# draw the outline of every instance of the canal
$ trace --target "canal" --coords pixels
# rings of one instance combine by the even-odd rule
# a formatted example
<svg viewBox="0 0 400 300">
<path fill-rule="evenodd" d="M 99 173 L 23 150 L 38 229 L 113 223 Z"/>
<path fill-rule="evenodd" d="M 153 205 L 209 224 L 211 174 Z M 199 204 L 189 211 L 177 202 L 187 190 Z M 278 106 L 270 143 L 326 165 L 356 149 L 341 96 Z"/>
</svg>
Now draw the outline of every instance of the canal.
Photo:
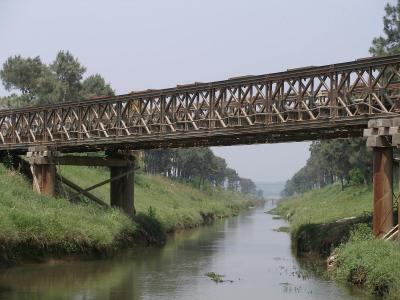
<svg viewBox="0 0 400 300">
<path fill-rule="evenodd" d="M 78 300 L 101 299 L 217 299 L 221 300 L 246 299 L 361 299 L 360 295 L 319 276 L 302 267 L 292 253 L 289 234 L 273 230 L 286 225 L 285 221 L 275 219 L 264 211 L 272 208 L 270 203 L 263 208 L 256 208 L 237 217 L 217 222 L 213 225 L 178 234 L 170 238 L 166 246 L 162 247 L 139 248 L 121 254 L 111 259 L 99 260 L 52 262 L 44 264 L 29 264 L 0 271 L 0 299 L 71 299 Z M 224 275 L 227 281 L 217 284 L 204 275 L 208 272 L 213 272 Z"/>
</svg>

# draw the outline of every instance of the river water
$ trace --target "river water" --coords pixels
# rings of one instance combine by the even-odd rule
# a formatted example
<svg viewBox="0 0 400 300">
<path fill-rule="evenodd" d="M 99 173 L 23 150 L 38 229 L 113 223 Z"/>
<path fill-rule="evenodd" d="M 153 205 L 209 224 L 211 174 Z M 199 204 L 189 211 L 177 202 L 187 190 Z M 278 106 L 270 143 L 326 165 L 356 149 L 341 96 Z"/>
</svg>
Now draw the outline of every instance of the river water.
<svg viewBox="0 0 400 300">
<path fill-rule="evenodd" d="M 275 219 L 263 210 L 271 208 L 267 203 L 266 208 L 256 208 L 238 217 L 228 219 L 215 224 L 184 233 L 180 233 L 170 239 L 165 247 L 138 248 L 110 259 L 90 261 L 56 262 L 44 264 L 25 265 L 0 271 L 0 299 L 42 299 L 69 299 L 78 300 L 101 299 L 217 299 L 222 300 L 249 299 L 361 299 L 361 295 L 356 295 L 349 290 L 303 269 L 291 252 L 290 239 L 287 233 L 277 232 L 272 230 L 285 225 L 285 221 Z M 214 272 L 225 275 L 226 279 L 234 282 L 215 283 L 205 276 L 206 272 Z"/>
</svg>

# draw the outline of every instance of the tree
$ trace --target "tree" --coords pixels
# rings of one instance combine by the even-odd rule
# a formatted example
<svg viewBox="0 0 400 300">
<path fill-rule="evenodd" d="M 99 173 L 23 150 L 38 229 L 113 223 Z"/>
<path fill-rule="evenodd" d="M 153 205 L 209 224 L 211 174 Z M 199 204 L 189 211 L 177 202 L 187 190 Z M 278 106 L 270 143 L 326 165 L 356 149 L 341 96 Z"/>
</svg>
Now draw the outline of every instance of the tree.
<svg viewBox="0 0 400 300">
<path fill-rule="evenodd" d="M 10 91 L 14 89 L 18 90 L 30 101 L 34 100 L 37 86 L 38 80 L 42 75 L 46 67 L 43 64 L 38 56 L 34 58 L 23 58 L 19 55 L 13 57 L 9 57 L 3 65 L 3 67 L 0 73 L 0 77 L 6 90 Z"/>
<path fill-rule="evenodd" d="M 115 91 L 111 88 L 110 84 L 106 84 L 106 83 L 103 77 L 99 74 L 95 74 L 88 77 L 82 82 L 81 92 L 81 96 L 84 98 L 89 98 L 101 96 L 113 96 Z"/>
<path fill-rule="evenodd" d="M 47 69 L 42 73 L 42 76 L 37 79 L 37 84 L 35 93 L 36 99 L 36 104 L 43 104 L 56 103 L 62 100 L 63 94 L 64 96 L 64 91 L 62 83 L 58 80 L 54 73 Z"/>
<path fill-rule="evenodd" d="M 254 182 L 250 179 L 244 178 L 240 178 L 240 182 L 241 192 L 245 194 L 256 194 L 257 192 L 256 186 Z"/>
<path fill-rule="evenodd" d="M 240 184 L 239 181 L 240 178 L 235 169 L 227 168 L 225 172 L 226 180 L 227 178 L 228 189 L 236 191 L 238 190 Z"/>
<path fill-rule="evenodd" d="M 374 38 L 372 42 L 372 46 L 369 50 L 372 55 L 376 56 L 380 56 L 390 54 L 396 54 L 400 53 L 400 1 L 395 5 L 386 4 L 385 11 L 386 14 L 383 18 L 383 22 L 384 26 L 383 30 L 384 32 L 384 36 Z"/>
<path fill-rule="evenodd" d="M 62 83 L 63 89 L 62 101 L 76 100 L 80 99 L 81 80 L 86 70 L 72 54 L 68 51 L 59 51 L 54 62 L 50 65 L 50 69 L 55 73 L 59 81 Z"/>
</svg>

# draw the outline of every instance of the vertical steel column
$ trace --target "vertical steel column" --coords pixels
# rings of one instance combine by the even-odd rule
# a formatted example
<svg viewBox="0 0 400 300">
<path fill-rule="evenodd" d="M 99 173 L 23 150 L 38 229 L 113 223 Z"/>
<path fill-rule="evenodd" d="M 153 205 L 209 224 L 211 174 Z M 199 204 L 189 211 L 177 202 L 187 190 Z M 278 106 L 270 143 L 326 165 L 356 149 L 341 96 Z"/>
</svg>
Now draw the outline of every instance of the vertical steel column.
<svg viewBox="0 0 400 300">
<path fill-rule="evenodd" d="M 41 194 L 54 197 L 55 195 L 55 187 L 56 181 L 55 177 L 56 171 L 54 164 L 32 164 L 33 176 L 33 190 Z"/>
<path fill-rule="evenodd" d="M 111 206 L 119 208 L 129 216 L 135 216 L 134 197 L 134 160 L 130 159 L 132 163 L 128 163 L 127 166 L 121 167 L 110 167 L 110 174 L 111 178 L 113 178 L 125 174 L 127 175 L 115 180 L 110 183 L 110 202 Z"/>
<path fill-rule="evenodd" d="M 397 223 L 399 226 L 400 228 L 400 161 L 397 161 L 397 166 L 398 182 L 398 186 L 397 203 L 398 214 L 397 219 L 398 217 Z M 399 232 L 397 235 L 397 241 L 399 241 L 400 243 L 400 229 Z"/>
<path fill-rule="evenodd" d="M 374 235 L 378 237 L 388 232 L 393 226 L 393 151 L 392 147 L 373 147 L 373 209 L 374 207 L 373 216 L 373 229 Z"/>
<path fill-rule="evenodd" d="M 54 156 L 58 156 L 58 152 L 53 149 L 46 147 L 29 147 L 27 155 L 29 161 L 32 175 L 33 179 L 33 190 L 41 194 L 49 196 L 55 196 L 56 192 L 56 167 L 54 163 Z"/>
</svg>

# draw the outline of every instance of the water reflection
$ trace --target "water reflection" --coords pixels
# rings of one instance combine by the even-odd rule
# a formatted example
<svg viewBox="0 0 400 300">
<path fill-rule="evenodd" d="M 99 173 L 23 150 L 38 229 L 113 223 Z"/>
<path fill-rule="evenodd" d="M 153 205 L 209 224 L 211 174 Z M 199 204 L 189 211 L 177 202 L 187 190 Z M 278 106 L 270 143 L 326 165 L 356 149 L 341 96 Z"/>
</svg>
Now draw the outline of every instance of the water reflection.
<svg viewBox="0 0 400 300">
<path fill-rule="evenodd" d="M 85 261 L 40 265 L 28 265 L 0 271 L 0 299 L 149 299 L 243 299 L 247 298 L 256 299 L 262 298 L 277 299 L 355 299 L 357 296 L 331 282 L 312 276 L 302 276 L 303 272 L 295 258 L 291 255 L 290 240 L 287 234 L 273 231 L 273 229 L 285 225 L 283 220 L 274 220 L 270 215 L 264 214 L 262 208 L 252 212 L 206 227 L 188 232 L 178 234 L 168 242 L 166 246 L 161 248 L 138 248 L 111 259 L 99 261 Z M 210 270 L 224 275 L 234 283 L 216 284 L 203 275 Z"/>
</svg>

